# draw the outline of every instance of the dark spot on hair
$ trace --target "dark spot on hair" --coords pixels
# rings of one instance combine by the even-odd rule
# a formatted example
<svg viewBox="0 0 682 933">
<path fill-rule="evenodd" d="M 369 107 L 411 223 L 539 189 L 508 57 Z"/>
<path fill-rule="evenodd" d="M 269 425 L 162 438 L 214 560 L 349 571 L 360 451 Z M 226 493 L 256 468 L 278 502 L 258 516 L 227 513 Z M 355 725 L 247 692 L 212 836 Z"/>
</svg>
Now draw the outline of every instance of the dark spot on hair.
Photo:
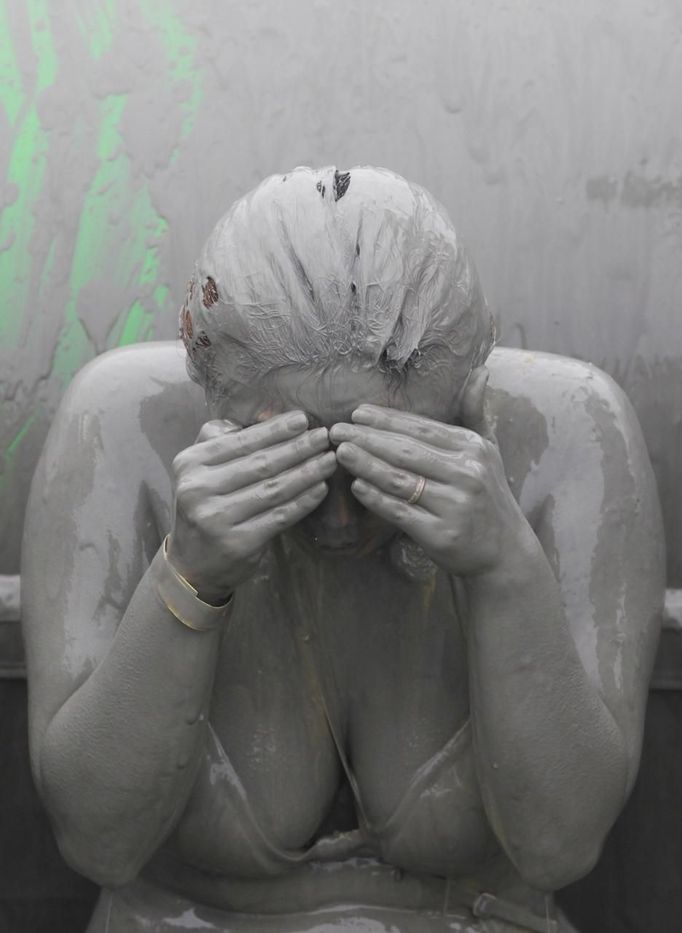
<svg viewBox="0 0 682 933">
<path fill-rule="evenodd" d="M 379 358 L 379 366 L 382 372 L 386 373 L 387 372 L 395 371 L 396 367 L 395 360 L 391 359 L 389 355 L 388 348 L 384 347 Z"/>
<path fill-rule="evenodd" d="M 203 304 L 207 309 L 213 306 L 219 299 L 217 287 L 215 280 L 211 276 L 207 277 L 206 284 L 202 287 L 203 299 Z"/>
<path fill-rule="evenodd" d="M 316 184 L 316 188 L 323 198 L 325 197 L 326 190 L 326 186 L 325 186 L 320 179 Z"/>
<path fill-rule="evenodd" d="M 359 256 L 360 254 L 360 246 L 359 242 L 356 242 L 356 248 L 355 253 L 356 251 L 356 256 Z"/>
<path fill-rule="evenodd" d="M 207 348 L 211 346 L 211 341 L 207 334 L 203 331 L 197 334 L 196 345 L 203 348 Z"/>
<path fill-rule="evenodd" d="M 187 297 L 188 302 L 193 298 L 195 281 L 193 277 L 188 280 L 187 286 L 187 292 L 186 290 Z"/>
<path fill-rule="evenodd" d="M 415 365 L 418 361 L 421 355 L 419 348 L 418 347 L 413 350 L 408 358 L 405 363 L 405 370 Z"/>
<path fill-rule="evenodd" d="M 306 292 L 311 302 L 315 302 L 315 295 L 313 285 L 299 257 L 290 241 L 285 244 L 286 250 L 301 286 Z"/>
<path fill-rule="evenodd" d="M 335 170 L 333 184 L 335 201 L 340 200 L 346 193 L 350 184 L 351 177 L 350 172 L 345 172 L 341 173 Z"/>
<path fill-rule="evenodd" d="M 388 385 L 393 389 L 397 388 L 403 383 L 406 376 L 406 366 L 401 364 L 395 359 L 389 356 L 389 350 L 387 346 L 382 352 L 379 358 L 379 370 L 383 374 Z"/>
<path fill-rule="evenodd" d="M 351 283 L 351 290 L 353 293 L 354 295 L 357 291 L 357 287 L 355 282 L 353 280 Z"/>
<path fill-rule="evenodd" d="M 285 175 L 282 178 L 282 183 L 286 182 L 288 177 L 289 176 Z"/>
</svg>

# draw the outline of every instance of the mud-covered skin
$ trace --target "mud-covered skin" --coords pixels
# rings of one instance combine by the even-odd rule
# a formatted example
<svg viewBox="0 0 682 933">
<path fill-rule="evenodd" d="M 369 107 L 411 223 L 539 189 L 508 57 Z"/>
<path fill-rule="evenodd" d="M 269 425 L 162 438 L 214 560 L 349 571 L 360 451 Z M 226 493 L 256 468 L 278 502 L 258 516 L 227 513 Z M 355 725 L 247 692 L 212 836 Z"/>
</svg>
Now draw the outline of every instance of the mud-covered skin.
<svg viewBox="0 0 682 933">
<path fill-rule="evenodd" d="M 361 557 L 319 555 L 292 541 L 289 551 L 303 605 L 283 605 L 280 626 L 271 594 L 285 589 L 286 566 L 268 563 L 236 595 L 238 615 L 222 637 L 189 632 L 161 608 L 143 578 L 146 567 L 172 524 L 172 459 L 191 444 L 208 416 L 202 394 L 186 377 L 183 354 L 171 343 L 117 351 L 94 362 L 79 377 L 65 400 L 38 470 L 27 519 L 25 556 L 26 632 L 31 694 L 31 743 L 35 775 L 66 857 L 86 874 L 111 887 L 129 882 L 166 840 L 181 890 L 184 860 L 212 870 L 215 903 L 238 870 L 225 840 L 230 825 L 202 822 L 207 811 L 220 817 L 221 769 L 211 766 L 208 716 L 264 832 L 275 846 L 292 853 L 309 843 L 329 808 L 341 775 L 337 756 L 298 659 L 290 624 L 309 624 L 333 667 L 328 683 L 370 821 L 385 824 L 422 766 L 471 718 L 474 746 L 457 764 L 469 785 L 480 776 L 481 823 L 445 826 L 427 873 L 443 874 L 442 865 L 457 864 L 460 874 L 484 876 L 501 858 L 507 868 L 486 880 L 488 890 L 532 899 L 531 887 L 557 887 L 588 869 L 636 774 L 646 691 L 663 591 L 661 525 L 650 468 L 630 407 L 610 380 L 592 367 L 560 357 L 499 349 L 489 357 L 488 415 L 498 442 L 507 480 L 532 533 L 530 562 L 512 554 L 501 576 L 464 586 L 470 612 L 457 621 L 444 589 L 410 585 L 396 574 L 383 549 Z M 533 808 L 532 847 L 517 831 L 513 813 Z M 544 560 L 544 593 L 529 603 Z M 345 903 L 349 892 L 330 884 L 330 900 Z M 496 838 L 502 853 L 491 864 L 488 840 Z M 215 842 L 195 830 L 205 825 L 216 827 Z M 411 860 L 406 845 L 395 848 L 397 862 Z M 258 608 L 251 616 L 243 600 L 249 590 Z M 263 904 L 273 890 L 263 875 Z M 405 920 L 408 933 L 422 928 Z"/>
</svg>

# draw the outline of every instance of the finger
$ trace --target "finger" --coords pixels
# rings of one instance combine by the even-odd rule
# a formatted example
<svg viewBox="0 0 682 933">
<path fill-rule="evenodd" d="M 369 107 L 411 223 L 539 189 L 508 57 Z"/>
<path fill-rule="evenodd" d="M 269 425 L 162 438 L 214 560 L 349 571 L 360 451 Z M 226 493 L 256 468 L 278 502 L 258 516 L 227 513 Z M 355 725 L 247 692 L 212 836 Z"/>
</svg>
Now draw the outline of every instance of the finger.
<svg viewBox="0 0 682 933">
<path fill-rule="evenodd" d="M 316 509 L 327 495 L 328 487 L 325 482 L 320 482 L 289 501 L 251 519 L 238 526 L 240 532 L 251 539 L 251 546 L 256 550 L 276 535 L 297 524 L 307 515 Z"/>
<path fill-rule="evenodd" d="M 234 431 L 230 431 L 206 440 L 189 449 L 193 459 L 208 465 L 217 464 L 241 457 L 282 442 L 300 434 L 308 428 L 308 419 L 303 411 L 286 412 L 264 422 Z"/>
<path fill-rule="evenodd" d="M 218 438 L 222 436 L 242 429 L 240 425 L 227 419 L 220 419 L 204 422 L 195 441 L 195 445 L 214 438 Z"/>
<path fill-rule="evenodd" d="M 497 444 L 486 398 L 486 390 L 489 377 L 489 372 L 485 366 L 479 366 L 471 372 L 460 401 L 460 417 L 463 427 L 473 431 L 482 437 Z"/>
<path fill-rule="evenodd" d="M 337 424 L 332 428 L 330 435 L 335 443 L 349 442 L 393 466 L 430 479 L 446 483 L 451 481 L 460 463 L 464 461 L 464 455 L 458 451 L 446 451 L 429 445 L 405 435 L 353 424 Z"/>
<path fill-rule="evenodd" d="M 336 454 L 329 451 L 305 462 L 279 475 L 240 490 L 226 497 L 221 497 L 232 524 L 238 525 L 258 515 L 291 501 L 329 477 L 337 468 Z"/>
<path fill-rule="evenodd" d="M 202 470 L 199 480 L 212 495 L 223 495 L 253 484 L 258 481 L 274 477 L 328 449 L 329 445 L 328 430 L 322 427 L 304 433 L 292 439 L 241 458 L 216 465 L 211 465 Z"/>
<path fill-rule="evenodd" d="M 364 507 L 395 526 L 407 534 L 419 543 L 425 542 L 434 535 L 434 527 L 435 517 L 418 505 L 410 505 L 404 500 L 386 493 L 361 479 L 356 479 L 351 486 L 352 493 Z"/>
<path fill-rule="evenodd" d="M 447 424 L 409 412 L 363 404 L 352 413 L 352 422 L 384 431 L 388 431 L 410 437 L 443 450 L 460 450 L 473 439 L 474 432 L 466 428 Z M 333 441 L 336 442 L 336 424 L 331 430 L 330 435 Z"/>
<path fill-rule="evenodd" d="M 343 442 L 336 451 L 338 461 L 352 474 L 388 494 L 409 503 L 410 498 L 419 490 L 421 477 L 409 471 L 396 468 L 349 442 Z M 443 503 L 442 485 L 428 480 L 419 495 L 418 503 L 421 508 L 432 512 Z"/>
</svg>

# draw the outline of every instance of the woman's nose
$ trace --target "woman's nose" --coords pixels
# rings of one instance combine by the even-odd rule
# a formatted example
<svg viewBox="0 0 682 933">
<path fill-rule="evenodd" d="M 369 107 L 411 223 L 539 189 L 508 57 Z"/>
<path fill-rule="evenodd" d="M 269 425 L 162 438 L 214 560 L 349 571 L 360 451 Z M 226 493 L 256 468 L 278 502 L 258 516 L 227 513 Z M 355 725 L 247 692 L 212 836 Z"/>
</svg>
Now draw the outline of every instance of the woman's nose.
<svg viewBox="0 0 682 933">
<path fill-rule="evenodd" d="M 339 466 L 336 471 L 328 481 L 329 492 L 323 503 L 325 525 L 329 527 L 343 529 L 357 525 L 362 507 L 353 495 L 350 486 L 354 478 Z"/>
</svg>

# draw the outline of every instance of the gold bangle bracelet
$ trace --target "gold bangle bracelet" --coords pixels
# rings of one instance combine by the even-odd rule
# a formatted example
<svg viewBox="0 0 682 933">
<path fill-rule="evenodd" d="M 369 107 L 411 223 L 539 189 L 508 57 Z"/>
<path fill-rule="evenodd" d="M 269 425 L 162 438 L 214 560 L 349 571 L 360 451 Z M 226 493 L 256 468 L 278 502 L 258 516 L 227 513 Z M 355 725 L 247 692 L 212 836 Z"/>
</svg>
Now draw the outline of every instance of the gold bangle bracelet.
<svg viewBox="0 0 682 933">
<path fill-rule="evenodd" d="M 155 591 L 163 604 L 182 624 L 195 631 L 200 632 L 210 631 L 219 627 L 225 622 L 231 606 L 232 594 L 223 605 L 214 606 L 204 602 L 198 596 L 197 590 L 174 568 L 167 556 L 167 547 L 168 537 L 167 535 L 150 565 L 149 570 Z"/>
</svg>

